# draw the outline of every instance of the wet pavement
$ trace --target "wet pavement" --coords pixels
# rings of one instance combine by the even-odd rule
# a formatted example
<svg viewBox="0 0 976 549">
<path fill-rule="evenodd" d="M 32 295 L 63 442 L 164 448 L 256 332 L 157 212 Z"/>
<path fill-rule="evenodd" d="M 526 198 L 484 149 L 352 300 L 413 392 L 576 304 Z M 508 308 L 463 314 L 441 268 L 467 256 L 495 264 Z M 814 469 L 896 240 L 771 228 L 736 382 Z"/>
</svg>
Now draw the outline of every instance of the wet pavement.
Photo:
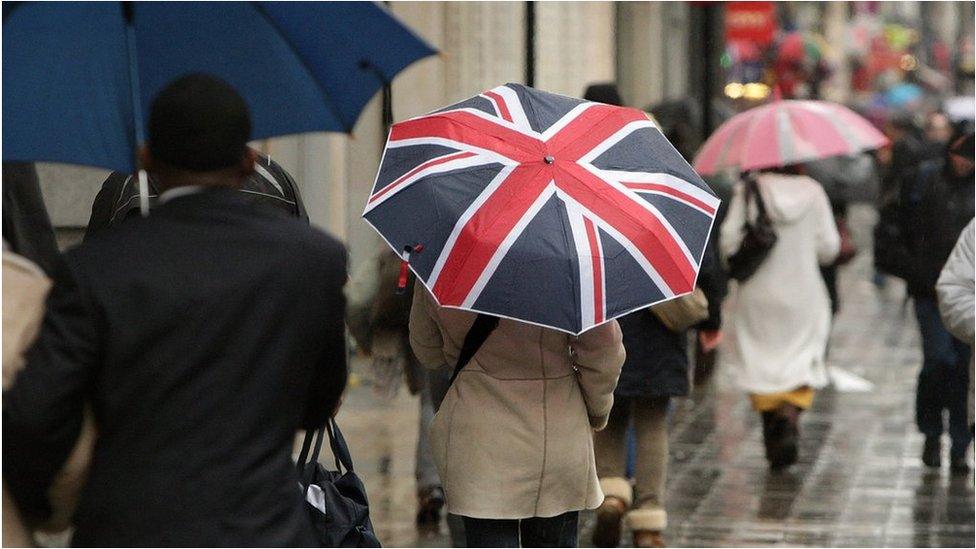
<svg viewBox="0 0 976 549">
<path fill-rule="evenodd" d="M 912 311 L 905 303 L 903 286 L 893 280 L 881 290 L 871 283 L 870 255 L 862 253 L 840 273 L 842 309 L 835 321 L 828 362 L 875 384 L 870 392 L 823 391 L 802 419 L 800 461 L 786 473 L 770 473 L 764 460 L 759 419 L 742 394 L 723 390 L 720 372 L 688 398 L 675 401 L 671 427 L 671 453 L 667 505 L 670 523 L 664 537 L 670 546 L 812 546 L 975 547 L 973 474 L 951 475 L 946 467 L 941 470 L 926 469 L 920 461 L 922 438 L 913 425 L 914 386 L 922 355 Z M 374 526 L 386 546 L 450 546 L 446 523 L 434 530 L 418 531 L 415 526 L 414 457 L 419 401 L 402 390 L 395 398 L 377 398 L 366 382 L 350 390 L 339 419 L 369 493 Z M 868 250 L 872 210 L 855 207 L 851 225 L 861 250 Z M 588 546 L 594 514 L 584 512 L 580 543 Z"/>
</svg>

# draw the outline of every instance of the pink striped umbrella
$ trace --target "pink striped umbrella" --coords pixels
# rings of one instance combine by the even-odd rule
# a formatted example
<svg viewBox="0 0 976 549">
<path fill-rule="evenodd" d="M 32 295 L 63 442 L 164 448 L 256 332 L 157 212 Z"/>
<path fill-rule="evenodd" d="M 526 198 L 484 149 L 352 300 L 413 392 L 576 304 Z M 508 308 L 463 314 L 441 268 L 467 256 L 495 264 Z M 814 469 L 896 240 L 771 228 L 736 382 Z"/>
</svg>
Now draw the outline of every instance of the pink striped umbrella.
<svg viewBox="0 0 976 549">
<path fill-rule="evenodd" d="M 735 169 L 741 172 L 758 169 L 790 165 L 835 156 L 852 154 L 881 147 L 888 143 L 888 139 L 868 121 L 842 105 L 822 101 L 778 100 L 736 115 L 717 129 L 702 146 L 694 161 L 694 168 L 699 174 L 708 175 L 727 169 Z"/>
</svg>

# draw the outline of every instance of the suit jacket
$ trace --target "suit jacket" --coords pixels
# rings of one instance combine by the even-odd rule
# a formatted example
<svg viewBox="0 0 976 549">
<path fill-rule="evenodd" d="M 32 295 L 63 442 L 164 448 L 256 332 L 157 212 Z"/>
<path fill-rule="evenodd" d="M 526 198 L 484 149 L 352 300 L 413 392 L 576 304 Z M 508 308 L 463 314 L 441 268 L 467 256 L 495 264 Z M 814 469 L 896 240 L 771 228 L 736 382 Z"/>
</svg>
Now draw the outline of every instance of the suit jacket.
<svg viewBox="0 0 976 549">
<path fill-rule="evenodd" d="M 342 287 L 345 281 L 345 252 L 338 242 L 302 222 L 248 201 L 240 192 L 209 190 L 175 198 L 153 210 L 152 214 L 103 231 L 66 254 L 55 280 L 39 339 L 28 355 L 28 364 L 3 399 L 4 477 L 25 514 L 43 515 L 48 508 L 43 493 L 77 439 L 84 402 L 91 402 L 98 433 L 89 479 L 76 512 L 75 545 L 120 545 L 273 546 L 314 544 L 291 455 L 296 429 L 320 427 L 335 408 L 346 381 Z"/>
</svg>

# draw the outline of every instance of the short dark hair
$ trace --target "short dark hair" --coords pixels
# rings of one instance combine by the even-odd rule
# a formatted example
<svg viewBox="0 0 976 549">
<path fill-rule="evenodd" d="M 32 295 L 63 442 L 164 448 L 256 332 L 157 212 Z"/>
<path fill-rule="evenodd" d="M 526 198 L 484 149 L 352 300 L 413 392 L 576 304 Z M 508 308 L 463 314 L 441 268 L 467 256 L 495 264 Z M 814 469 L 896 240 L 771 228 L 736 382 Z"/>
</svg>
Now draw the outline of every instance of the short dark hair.
<svg viewBox="0 0 976 549">
<path fill-rule="evenodd" d="M 599 83 L 589 85 L 585 91 L 584 96 L 584 100 L 608 104 L 618 106 L 623 106 L 623 101 L 620 95 L 616 84 L 611 82 Z"/>
<path fill-rule="evenodd" d="M 166 86 L 153 100 L 148 125 L 148 148 L 154 159 L 176 168 L 200 172 L 224 169 L 239 163 L 244 157 L 251 130 L 249 110 L 242 97 L 228 83 L 212 75 L 197 73 L 180 77 Z"/>
</svg>

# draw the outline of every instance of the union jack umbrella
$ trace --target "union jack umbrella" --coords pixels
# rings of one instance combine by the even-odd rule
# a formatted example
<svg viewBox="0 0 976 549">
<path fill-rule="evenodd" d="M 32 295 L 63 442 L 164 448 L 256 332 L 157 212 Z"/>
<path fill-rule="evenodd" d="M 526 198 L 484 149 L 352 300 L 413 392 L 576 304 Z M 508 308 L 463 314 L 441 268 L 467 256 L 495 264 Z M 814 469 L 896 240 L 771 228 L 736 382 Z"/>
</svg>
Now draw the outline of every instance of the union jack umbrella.
<svg viewBox="0 0 976 549">
<path fill-rule="evenodd" d="M 643 112 L 547 93 L 517 84 L 506 84 L 441 110 L 393 125 L 364 217 L 397 253 L 402 255 L 439 304 L 522 321 L 576 334 L 621 315 L 692 291 L 719 200 Z"/>
</svg>

